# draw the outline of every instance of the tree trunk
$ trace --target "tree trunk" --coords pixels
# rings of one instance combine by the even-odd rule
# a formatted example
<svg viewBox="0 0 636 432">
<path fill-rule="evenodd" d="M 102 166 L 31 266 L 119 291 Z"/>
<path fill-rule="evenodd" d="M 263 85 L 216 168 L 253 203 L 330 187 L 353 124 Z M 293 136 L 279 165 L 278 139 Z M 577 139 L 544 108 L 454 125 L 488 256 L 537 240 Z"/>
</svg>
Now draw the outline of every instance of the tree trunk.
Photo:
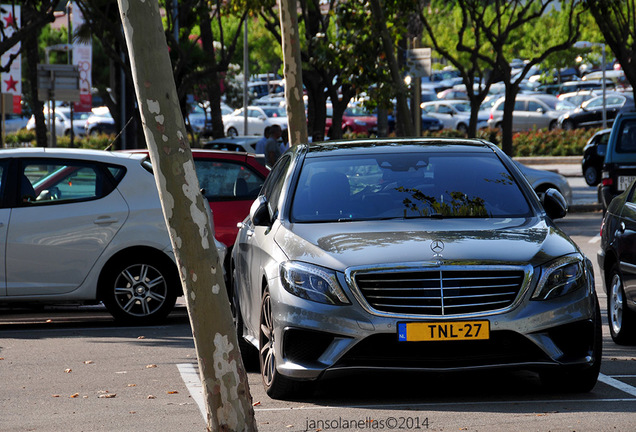
<svg viewBox="0 0 636 432">
<path fill-rule="evenodd" d="M 289 141 L 290 145 L 294 145 L 307 142 L 308 137 L 302 86 L 302 68 L 297 13 L 297 0 L 280 0 L 280 18 L 282 38 L 282 46 L 284 65 L 285 93 L 287 115 L 288 119 L 288 125 Z"/>
<path fill-rule="evenodd" d="M 223 278 L 223 266 L 219 259 L 208 215 L 207 203 L 202 197 L 179 103 L 157 0 L 118 0 L 132 71 L 133 79 L 144 131 L 165 216 L 182 283 L 193 334 L 207 409 L 207 427 L 209 431 L 256 431 L 254 414 L 245 371 L 242 362 Z"/>
<path fill-rule="evenodd" d="M 510 84 L 506 84 L 505 91 L 505 100 L 502 124 L 502 149 L 508 156 L 513 157 L 513 119 L 515 100 L 519 89 L 518 85 Z"/>
<path fill-rule="evenodd" d="M 212 135 L 214 139 L 225 137 L 221 106 L 221 95 L 219 77 L 217 72 L 218 68 L 214 46 L 214 38 L 211 29 L 211 20 L 209 14 L 202 10 L 201 15 L 201 34 L 202 48 L 210 57 L 210 70 L 209 79 L 206 84 L 211 117 Z"/>
<path fill-rule="evenodd" d="M 393 82 L 396 92 L 397 106 L 396 125 L 396 129 L 402 136 L 413 136 L 414 132 L 412 117 L 408 106 L 407 93 L 404 82 L 402 78 L 394 52 L 392 39 L 386 26 L 386 20 L 379 0 L 370 0 L 369 3 L 375 25 L 381 38 L 384 50 L 390 69 Z"/>
<path fill-rule="evenodd" d="M 39 58 L 38 51 L 38 37 L 40 33 L 40 29 L 30 33 L 25 37 L 23 50 L 26 54 L 27 66 L 27 81 L 29 82 L 31 99 L 30 104 L 35 118 L 36 144 L 39 147 L 47 147 L 47 131 L 43 111 L 44 105 L 38 98 L 38 89 L 37 66 Z M 26 3 L 22 10 L 23 20 L 28 21 L 32 19 L 32 16 L 35 12 L 30 4 Z"/>
</svg>

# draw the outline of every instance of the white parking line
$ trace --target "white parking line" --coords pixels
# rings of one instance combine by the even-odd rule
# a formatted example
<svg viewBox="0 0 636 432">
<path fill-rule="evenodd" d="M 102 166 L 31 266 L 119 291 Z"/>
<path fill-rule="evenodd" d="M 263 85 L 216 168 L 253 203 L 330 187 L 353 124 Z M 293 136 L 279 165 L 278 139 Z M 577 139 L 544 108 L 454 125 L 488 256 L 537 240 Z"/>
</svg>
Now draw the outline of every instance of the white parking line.
<svg viewBox="0 0 636 432">
<path fill-rule="evenodd" d="M 593 244 L 600 242 L 601 238 L 601 236 L 600 235 L 596 235 L 588 240 L 588 243 Z"/>
<path fill-rule="evenodd" d="M 202 392 L 202 386 L 199 375 L 194 366 L 194 364 L 188 363 L 184 364 L 176 364 L 179 370 L 182 378 L 192 397 L 198 405 L 199 409 L 202 414 L 205 422 L 206 420 L 207 422 L 206 409 Z"/>
<path fill-rule="evenodd" d="M 371 409 L 412 409 L 424 406 L 436 406 L 440 405 L 449 406 L 463 406 L 480 405 L 484 403 L 483 401 L 469 401 L 471 402 L 441 403 L 430 403 L 367 405 L 317 406 L 313 407 L 309 406 L 297 407 L 269 408 L 253 408 L 257 411 L 278 411 L 319 410 L 350 408 Z M 204 419 L 206 421 L 206 411 L 205 404 L 202 393 L 202 386 L 194 364 L 187 363 L 177 365 L 181 375 L 192 397 L 198 405 Z M 614 378 L 600 373 L 598 380 L 603 383 L 636 397 L 636 387 L 627 384 Z M 612 398 L 608 399 L 581 399 L 557 400 L 562 403 L 599 402 L 636 402 L 636 398 Z M 529 400 L 525 401 L 521 400 L 489 401 L 488 404 L 495 405 L 531 403 L 529 404 L 546 403 L 553 403 L 556 401 L 547 399 L 545 400 Z M 634 375 L 616 375 L 616 377 L 634 377 Z"/>
<path fill-rule="evenodd" d="M 611 377 L 607 376 L 603 374 L 599 374 L 598 380 L 605 384 L 613 387 L 631 395 L 636 397 L 636 387 L 630 385 Z"/>
</svg>

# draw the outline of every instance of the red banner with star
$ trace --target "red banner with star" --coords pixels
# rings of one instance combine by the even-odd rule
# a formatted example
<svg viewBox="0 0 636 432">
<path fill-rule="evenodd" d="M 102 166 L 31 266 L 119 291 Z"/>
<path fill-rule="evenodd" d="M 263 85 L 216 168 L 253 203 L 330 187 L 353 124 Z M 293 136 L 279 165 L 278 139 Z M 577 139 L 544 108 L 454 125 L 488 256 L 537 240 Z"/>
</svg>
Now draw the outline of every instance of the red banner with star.
<svg viewBox="0 0 636 432">
<path fill-rule="evenodd" d="M 1 92 L 7 97 L 11 97 L 13 109 L 12 113 L 17 114 L 21 113 L 22 82 L 21 63 L 21 57 L 20 52 L 22 44 L 18 43 L 0 57 L 3 66 L 8 64 L 12 55 L 18 55 L 11 64 L 10 71 L 1 73 L 0 82 Z M 0 18 L 5 30 L 5 34 L 7 38 L 20 26 L 20 6 L 16 6 L 8 4 L 1 4 Z"/>
</svg>

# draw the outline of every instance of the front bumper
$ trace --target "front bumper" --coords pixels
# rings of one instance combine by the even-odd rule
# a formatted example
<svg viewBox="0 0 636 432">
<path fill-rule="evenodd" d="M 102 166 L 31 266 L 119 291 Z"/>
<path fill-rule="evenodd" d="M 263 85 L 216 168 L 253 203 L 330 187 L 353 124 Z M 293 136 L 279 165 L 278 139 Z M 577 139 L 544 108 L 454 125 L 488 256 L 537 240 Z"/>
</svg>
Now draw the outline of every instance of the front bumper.
<svg viewBox="0 0 636 432">
<path fill-rule="evenodd" d="M 547 301 L 528 301 L 531 290 L 524 292 L 524 299 L 511 310 L 497 314 L 475 316 L 431 317 L 415 319 L 396 317 L 377 316 L 369 313 L 354 299 L 352 304 L 347 306 L 332 306 L 319 304 L 298 298 L 281 289 L 271 290 L 274 299 L 275 345 L 277 368 L 281 374 L 296 379 L 313 380 L 325 375 L 360 370 L 454 371 L 503 368 L 536 369 L 555 367 L 587 367 L 593 363 L 594 316 L 597 305 L 591 292 L 593 288 L 588 287 L 562 297 Z M 397 328 L 399 322 L 429 322 L 477 320 L 489 320 L 490 326 L 490 340 L 422 342 L 398 342 Z"/>
</svg>

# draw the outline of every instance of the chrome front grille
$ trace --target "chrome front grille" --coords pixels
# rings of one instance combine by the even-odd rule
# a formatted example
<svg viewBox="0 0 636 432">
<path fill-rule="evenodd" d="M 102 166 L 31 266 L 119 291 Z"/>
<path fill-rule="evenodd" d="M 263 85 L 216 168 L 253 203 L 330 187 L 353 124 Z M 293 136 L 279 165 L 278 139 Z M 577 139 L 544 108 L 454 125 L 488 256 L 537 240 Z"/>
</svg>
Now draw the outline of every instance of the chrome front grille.
<svg viewBox="0 0 636 432">
<path fill-rule="evenodd" d="M 370 307 L 384 313 L 411 315 L 429 315 L 440 316 L 478 313 L 504 309 L 512 305 L 522 288 L 525 274 L 522 269 L 461 269 L 437 268 L 422 270 L 405 270 L 359 271 L 354 274 L 355 284 Z"/>
</svg>

